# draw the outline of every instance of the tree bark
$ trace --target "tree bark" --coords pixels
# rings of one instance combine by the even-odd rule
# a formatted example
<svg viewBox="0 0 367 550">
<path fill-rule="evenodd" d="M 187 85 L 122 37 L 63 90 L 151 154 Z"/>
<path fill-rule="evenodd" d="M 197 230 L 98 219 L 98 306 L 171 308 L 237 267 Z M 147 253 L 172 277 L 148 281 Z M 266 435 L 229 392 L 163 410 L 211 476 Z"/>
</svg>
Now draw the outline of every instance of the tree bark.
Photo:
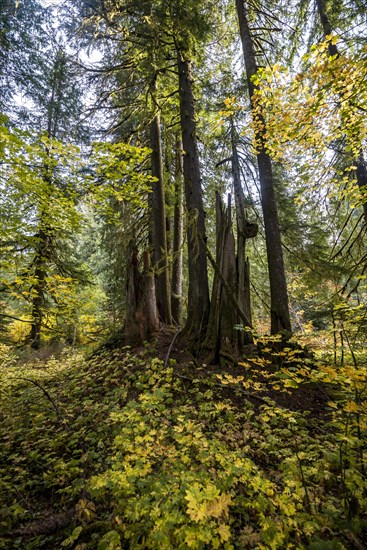
<svg viewBox="0 0 367 550">
<path fill-rule="evenodd" d="M 161 139 L 160 119 L 159 114 L 156 114 L 150 125 L 150 143 L 152 151 L 151 155 L 152 169 L 152 174 L 156 179 L 152 185 L 152 196 L 151 200 L 152 210 L 152 238 L 154 254 L 154 267 L 157 272 L 156 279 L 156 284 L 157 304 L 161 319 L 165 323 L 172 324 L 170 297 L 170 288 L 167 247 L 165 204 L 164 182 Z"/>
<path fill-rule="evenodd" d="M 154 274 L 150 266 L 149 252 L 144 252 L 143 259 L 144 265 L 143 272 L 140 272 L 139 268 L 138 251 L 134 243 L 130 243 L 126 306 L 125 339 L 126 344 L 138 344 L 150 338 L 153 333 L 159 329 L 159 316 L 156 302 L 156 298 Z"/>
<path fill-rule="evenodd" d="M 213 284 L 210 313 L 203 355 L 204 361 L 209 364 L 221 364 L 225 367 L 228 362 L 235 362 L 235 358 L 238 354 L 238 342 L 237 331 L 235 327 L 238 321 L 238 312 L 233 306 L 233 300 L 236 300 L 236 273 L 235 242 L 232 227 L 230 194 L 228 200 L 228 206 L 226 211 L 218 193 L 216 197 L 216 235 L 217 233 L 215 272 Z"/>
<path fill-rule="evenodd" d="M 210 303 L 206 253 L 205 248 L 206 237 L 205 232 L 205 215 L 203 205 L 202 191 L 198 149 L 197 145 L 194 100 L 192 85 L 191 65 L 182 52 L 178 52 L 179 91 L 182 140 L 184 155 L 184 163 L 183 161 L 185 195 L 188 214 L 187 226 L 188 244 L 188 268 L 189 274 L 188 307 L 185 331 L 192 343 L 194 350 L 196 344 L 205 333 L 208 320 Z"/>
<path fill-rule="evenodd" d="M 275 194 L 271 160 L 265 149 L 266 141 L 266 130 L 264 116 L 259 116 L 260 129 L 257 130 L 255 137 L 258 148 L 257 157 L 259 172 L 261 195 L 261 199 L 264 221 L 268 267 L 270 283 L 271 309 L 271 333 L 275 334 L 283 330 L 291 331 L 291 327 L 288 302 L 288 297 L 280 229 Z M 244 0 L 236 0 L 236 6 L 248 84 L 248 88 L 251 102 L 255 91 L 255 87 L 252 78 L 257 72 L 257 66 L 252 37 L 248 23 Z"/>
<path fill-rule="evenodd" d="M 249 262 L 246 258 L 246 228 L 248 223 L 246 217 L 246 207 L 245 198 L 241 183 L 239 158 L 236 143 L 234 124 L 232 122 L 231 134 L 232 156 L 232 172 L 236 212 L 237 234 L 237 299 L 240 306 L 248 319 L 252 324 L 250 287 L 249 268 Z M 249 344 L 253 342 L 252 334 L 247 331 L 238 331 L 238 337 L 240 349 L 245 344 Z"/>
<path fill-rule="evenodd" d="M 183 166 L 182 143 L 181 139 L 177 135 L 176 142 L 176 166 L 174 182 L 175 182 L 175 199 L 174 212 L 173 235 L 173 257 L 172 272 L 171 293 L 172 315 L 174 322 L 180 325 L 182 312 L 182 279 L 183 257 L 183 218 L 184 214 L 183 209 Z"/>
<path fill-rule="evenodd" d="M 32 308 L 31 315 L 32 321 L 29 339 L 31 348 L 35 349 L 39 349 L 41 344 L 41 333 L 43 317 L 43 310 L 45 298 L 46 277 L 47 261 L 49 258 L 49 237 L 42 228 L 37 236 L 38 242 L 36 249 L 36 253 L 34 261 L 34 274 L 35 282 L 32 288 Z"/>
<path fill-rule="evenodd" d="M 332 29 L 328 17 L 326 13 L 324 4 L 323 0 L 316 0 L 316 4 L 322 27 L 324 36 L 325 37 L 332 34 Z M 336 45 L 330 42 L 328 46 L 329 56 L 339 55 L 338 50 Z"/>
</svg>

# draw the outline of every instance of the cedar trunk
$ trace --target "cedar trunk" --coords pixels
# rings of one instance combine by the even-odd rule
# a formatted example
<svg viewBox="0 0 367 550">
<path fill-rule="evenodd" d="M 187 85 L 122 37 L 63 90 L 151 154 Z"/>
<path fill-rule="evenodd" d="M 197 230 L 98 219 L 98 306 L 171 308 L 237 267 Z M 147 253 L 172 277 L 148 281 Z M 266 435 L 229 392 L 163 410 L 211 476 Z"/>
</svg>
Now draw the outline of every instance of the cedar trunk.
<svg viewBox="0 0 367 550">
<path fill-rule="evenodd" d="M 149 252 L 145 251 L 143 257 L 143 271 L 141 272 L 139 268 L 138 251 L 136 245 L 130 242 L 127 287 L 126 312 L 125 335 L 125 340 L 127 344 L 138 344 L 150 338 L 153 333 L 159 329 L 159 316 L 156 301 L 155 284 L 154 273 L 150 266 Z"/>
<path fill-rule="evenodd" d="M 181 140 L 177 135 L 176 142 L 176 152 L 175 188 L 174 218 L 173 237 L 173 255 L 172 272 L 171 293 L 172 315 L 174 322 L 179 325 L 181 321 L 182 307 L 182 278 L 183 256 L 183 204 L 183 167 L 182 144 Z"/>
<path fill-rule="evenodd" d="M 235 200 L 237 229 L 237 300 L 241 309 L 252 324 L 251 306 L 249 261 L 246 257 L 246 230 L 248 223 L 246 217 L 246 207 L 245 198 L 241 183 L 239 158 L 236 143 L 234 127 L 232 123 L 231 133 L 232 155 L 232 171 Z M 250 332 L 238 331 L 238 338 L 240 347 L 245 344 L 249 344 L 253 342 L 252 336 Z"/>
<path fill-rule="evenodd" d="M 183 168 L 184 172 L 184 184 L 187 210 L 188 214 L 187 226 L 188 246 L 188 263 L 189 279 L 187 319 L 185 330 L 193 344 L 197 343 L 205 332 L 208 320 L 210 303 L 205 244 L 206 240 L 205 229 L 205 215 L 203 207 L 202 189 L 196 133 L 196 127 L 192 78 L 190 62 L 183 56 L 182 52 L 178 52 L 179 94 L 182 137 L 184 156 Z"/>
<path fill-rule="evenodd" d="M 231 209 L 231 200 L 229 194 L 227 211 L 224 207 L 219 194 L 216 193 L 216 232 L 217 236 L 216 247 L 216 269 L 214 277 L 210 313 L 206 337 L 204 343 L 204 361 L 208 364 L 219 364 L 223 366 L 236 362 L 235 358 L 238 354 L 238 344 L 237 331 L 235 327 L 238 321 L 237 312 L 233 305 L 233 299 L 236 294 L 236 273 L 235 242 L 232 228 Z"/>
<path fill-rule="evenodd" d="M 151 200 L 152 210 L 152 239 L 154 254 L 154 266 L 157 273 L 156 278 L 156 286 L 157 304 L 160 316 L 164 323 L 171 324 L 170 284 L 169 277 L 166 227 L 165 204 L 164 183 L 162 153 L 160 121 L 160 116 L 156 114 L 150 125 L 150 136 L 152 171 L 152 175 L 156 178 L 152 185 L 152 196 Z"/>
<path fill-rule="evenodd" d="M 260 117 L 260 125 L 263 130 L 258 130 L 255 137 L 258 144 L 257 158 L 259 171 L 261 194 L 261 199 L 264 221 L 268 267 L 270 283 L 271 307 L 271 333 L 275 334 L 283 330 L 291 331 L 287 289 L 280 230 L 277 207 L 274 189 L 274 183 L 271 160 L 265 149 L 265 136 L 266 130 L 264 117 Z M 252 99 L 255 89 L 252 78 L 256 73 L 258 68 L 256 62 L 253 41 L 248 23 L 244 0 L 236 0 L 236 6 L 239 23 L 239 27 L 242 44 L 250 98 L 252 103 Z"/>
</svg>

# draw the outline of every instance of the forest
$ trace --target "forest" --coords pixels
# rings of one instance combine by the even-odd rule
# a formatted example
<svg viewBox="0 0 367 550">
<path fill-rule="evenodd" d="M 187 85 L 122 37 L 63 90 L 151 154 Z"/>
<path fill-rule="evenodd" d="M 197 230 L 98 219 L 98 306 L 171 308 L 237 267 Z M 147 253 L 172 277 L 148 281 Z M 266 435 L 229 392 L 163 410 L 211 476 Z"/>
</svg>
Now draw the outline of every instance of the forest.
<svg viewBox="0 0 367 550">
<path fill-rule="evenodd" d="M 367 0 L 0 0 L 0 550 L 251 549 L 367 550 Z"/>
</svg>

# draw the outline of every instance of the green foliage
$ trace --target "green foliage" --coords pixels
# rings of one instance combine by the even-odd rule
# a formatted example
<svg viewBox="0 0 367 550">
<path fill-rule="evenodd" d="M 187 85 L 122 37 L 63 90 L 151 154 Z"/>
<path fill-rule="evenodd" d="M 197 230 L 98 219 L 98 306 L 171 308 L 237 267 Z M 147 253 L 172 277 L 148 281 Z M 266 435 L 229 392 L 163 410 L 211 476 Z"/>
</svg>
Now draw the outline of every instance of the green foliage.
<svg viewBox="0 0 367 550">
<path fill-rule="evenodd" d="M 139 169 L 143 163 L 147 160 L 150 150 L 146 148 L 135 147 L 123 142 L 113 143 L 98 142 L 93 144 L 93 151 L 92 155 L 88 160 L 87 169 L 92 169 L 92 173 L 90 177 L 94 200 L 97 202 L 97 208 L 100 201 L 102 210 L 108 206 L 108 199 L 112 198 L 121 203 L 125 201 L 141 207 L 145 205 L 147 193 L 151 192 L 152 177 L 146 174 Z M 97 185 L 99 182 L 103 182 L 103 185 Z"/>
<path fill-rule="evenodd" d="M 110 205 L 112 200 L 131 204 L 131 208 L 143 207 L 152 179 L 141 171 L 141 167 L 149 151 L 122 143 L 115 144 L 95 143 L 88 159 L 83 156 L 80 148 L 70 143 L 64 143 L 41 134 L 37 134 L 9 128 L 5 119 L 0 128 L 1 141 L 0 196 L 0 216 L 3 220 L 0 230 L 1 259 L 0 264 L 0 287 L 6 299 L 5 319 L 16 318 L 17 325 L 9 326 L 10 336 L 16 341 L 24 340 L 34 315 L 34 302 L 41 296 L 42 330 L 46 337 L 58 333 L 69 339 L 79 317 L 91 314 L 87 283 L 91 282 L 90 268 L 78 258 L 77 245 L 83 225 L 88 224 L 85 205 L 88 199 L 100 214 L 106 216 L 112 224 L 115 214 Z M 96 290 L 94 300 L 98 299 L 100 293 Z M 97 306 L 92 314 L 99 312 Z"/>
<path fill-rule="evenodd" d="M 4 504 L 1 514 L 2 548 L 29 548 L 48 543 L 56 547 L 101 548 L 280 548 L 345 548 L 350 536 L 363 538 L 367 508 L 363 450 L 366 440 L 366 366 L 336 368 L 304 358 L 301 350 L 291 346 L 278 352 L 275 340 L 262 342 L 261 354 L 246 361 L 234 373 L 198 369 L 194 378 L 181 366 L 173 364 L 165 369 L 160 360 L 152 358 L 150 345 L 139 351 L 121 350 L 109 354 L 102 352 L 86 361 L 79 354 L 41 362 L 14 363 L 5 347 L 2 351 L 1 381 L 3 401 L 0 429 L 4 451 L 0 464 L 2 497 Z M 42 525 L 46 507 L 50 516 L 72 509 L 71 526 L 50 535 L 40 532 L 11 539 L 6 534 L 22 525 Z M 328 395 L 315 410 L 312 398 L 317 388 L 320 395 Z"/>
<path fill-rule="evenodd" d="M 329 44 L 337 44 L 339 40 L 337 36 L 329 35 L 326 41 L 311 48 L 311 52 L 303 57 L 303 66 L 301 71 L 295 73 L 287 67 L 283 67 L 277 64 L 271 67 L 260 69 L 253 79 L 256 86 L 254 120 L 255 129 L 260 123 L 259 113 L 262 112 L 266 119 L 267 143 L 267 150 L 273 158 L 290 166 L 299 155 L 303 155 L 302 163 L 305 170 L 314 170 L 315 174 L 309 174 L 310 181 L 319 183 L 330 159 L 326 154 L 328 149 L 337 143 L 342 143 L 345 153 L 350 153 L 352 160 L 359 157 L 361 143 L 366 137 L 365 111 L 367 95 L 365 76 L 366 54 L 365 47 L 349 54 L 330 57 L 328 53 Z M 348 184 L 348 174 L 344 174 L 344 182 Z"/>
</svg>

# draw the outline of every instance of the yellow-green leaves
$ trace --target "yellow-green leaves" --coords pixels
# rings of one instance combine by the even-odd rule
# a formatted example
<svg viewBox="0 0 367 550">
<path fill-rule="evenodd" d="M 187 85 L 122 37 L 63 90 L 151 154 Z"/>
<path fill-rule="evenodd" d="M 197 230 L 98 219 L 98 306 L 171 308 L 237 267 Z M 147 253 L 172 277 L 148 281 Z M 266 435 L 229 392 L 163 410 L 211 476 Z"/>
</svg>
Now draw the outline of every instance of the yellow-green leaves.
<svg viewBox="0 0 367 550">
<path fill-rule="evenodd" d="M 330 158 L 329 148 L 339 140 L 343 140 L 343 150 L 355 157 L 359 156 L 360 146 L 367 134 L 367 127 L 365 114 L 367 106 L 367 82 L 365 69 L 367 57 L 367 49 L 363 48 L 348 55 L 328 56 L 328 44 L 337 44 L 338 38 L 334 36 L 329 36 L 326 41 L 311 48 L 311 52 L 304 57 L 302 69 L 295 73 L 276 64 L 272 67 L 260 69 L 253 79 L 256 86 L 253 102 L 253 124 L 256 132 L 262 131 L 261 124 L 262 116 L 265 120 L 266 132 L 264 143 L 269 154 L 276 160 L 292 168 L 298 161 L 308 173 L 311 185 L 324 180 Z"/>
<path fill-rule="evenodd" d="M 138 206 L 144 206 L 146 201 L 147 194 L 151 189 L 152 177 L 142 172 L 141 168 L 148 157 L 149 153 L 149 149 L 135 147 L 122 142 L 112 143 L 101 142 L 93 144 L 93 151 L 91 156 L 88 161 L 88 165 L 90 169 L 88 179 L 90 183 L 90 191 L 97 202 L 102 200 L 102 204 L 99 205 L 102 209 L 108 206 L 108 199 L 114 197 L 117 201 L 121 201 L 131 202 Z"/>
<path fill-rule="evenodd" d="M 2 465 L 5 505 L 3 516 L 13 527 L 34 520 L 24 506 L 23 497 L 34 507 L 48 494 L 61 509 L 73 509 L 74 523 L 68 531 L 40 537 L 39 541 L 53 544 L 56 548 L 89 547 L 107 549 L 130 548 L 160 550 L 259 548 L 278 550 L 309 547 L 321 539 L 328 546 L 330 531 L 343 541 L 348 514 L 354 514 L 357 537 L 366 508 L 366 482 L 361 471 L 367 429 L 366 368 L 347 365 L 343 367 L 305 362 L 291 345 L 280 355 L 275 345 L 277 340 L 262 338 L 263 353 L 272 358 L 273 363 L 256 363 L 247 357 L 245 376 L 222 373 L 221 378 L 205 369 L 193 372 L 165 368 L 161 360 L 150 358 L 149 348 L 102 351 L 86 361 L 81 357 L 64 356 L 22 365 L 15 363 L 10 349 L 4 346 L 0 349 L 0 385 L 3 390 L 0 432 L 5 451 Z M 308 400 L 315 396 L 318 387 L 323 400 L 313 416 Z M 62 415 L 57 416 L 47 395 L 26 379 L 37 382 L 57 404 Z M 273 389 L 275 384 L 293 393 L 294 399 Z M 297 411 L 285 407 L 298 408 L 301 395 L 305 406 Z M 277 356 L 283 363 L 277 371 L 274 367 Z"/>
<path fill-rule="evenodd" d="M 48 337 L 54 332 L 71 340 L 78 331 L 79 318 L 85 321 L 79 333 L 89 331 L 91 320 L 88 287 L 92 277 L 87 266 L 81 263 L 79 246 L 82 230 L 87 231 L 94 212 L 109 218 L 109 222 L 122 221 L 110 204 L 130 205 L 134 208 L 145 208 L 151 185 L 151 178 L 142 172 L 142 167 L 149 153 L 148 149 L 142 149 L 123 143 L 95 143 L 90 151 L 82 150 L 73 144 L 50 138 L 44 133 L 24 132 L 16 128 L 9 129 L 5 119 L 0 126 L 0 205 L 1 277 L 0 284 L 6 299 L 6 315 L 18 318 L 8 330 L 16 342 L 24 340 L 29 331 L 31 318 L 35 299 L 40 297 L 37 316 L 42 317 L 42 337 Z M 104 291 L 94 289 L 96 303 Z M 79 283 L 82 279 L 84 288 Z"/>
<path fill-rule="evenodd" d="M 98 543 L 97 550 L 119 550 L 122 548 L 121 544 L 121 540 L 120 536 L 118 532 L 114 530 L 110 530 L 112 531 L 109 531 L 102 537 Z"/>
<path fill-rule="evenodd" d="M 220 493 L 216 486 L 210 483 L 203 487 L 196 483 L 186 491 L 185 498 L 188 504 L 187 509 L 187 513 L 193 521 L 198 522 L 209 518 L 210 517 L 219 518 L 227 516 L 228 512 L 228 508 L 232 501 L 231 495 L 221 494 Z"/>
</svg>

